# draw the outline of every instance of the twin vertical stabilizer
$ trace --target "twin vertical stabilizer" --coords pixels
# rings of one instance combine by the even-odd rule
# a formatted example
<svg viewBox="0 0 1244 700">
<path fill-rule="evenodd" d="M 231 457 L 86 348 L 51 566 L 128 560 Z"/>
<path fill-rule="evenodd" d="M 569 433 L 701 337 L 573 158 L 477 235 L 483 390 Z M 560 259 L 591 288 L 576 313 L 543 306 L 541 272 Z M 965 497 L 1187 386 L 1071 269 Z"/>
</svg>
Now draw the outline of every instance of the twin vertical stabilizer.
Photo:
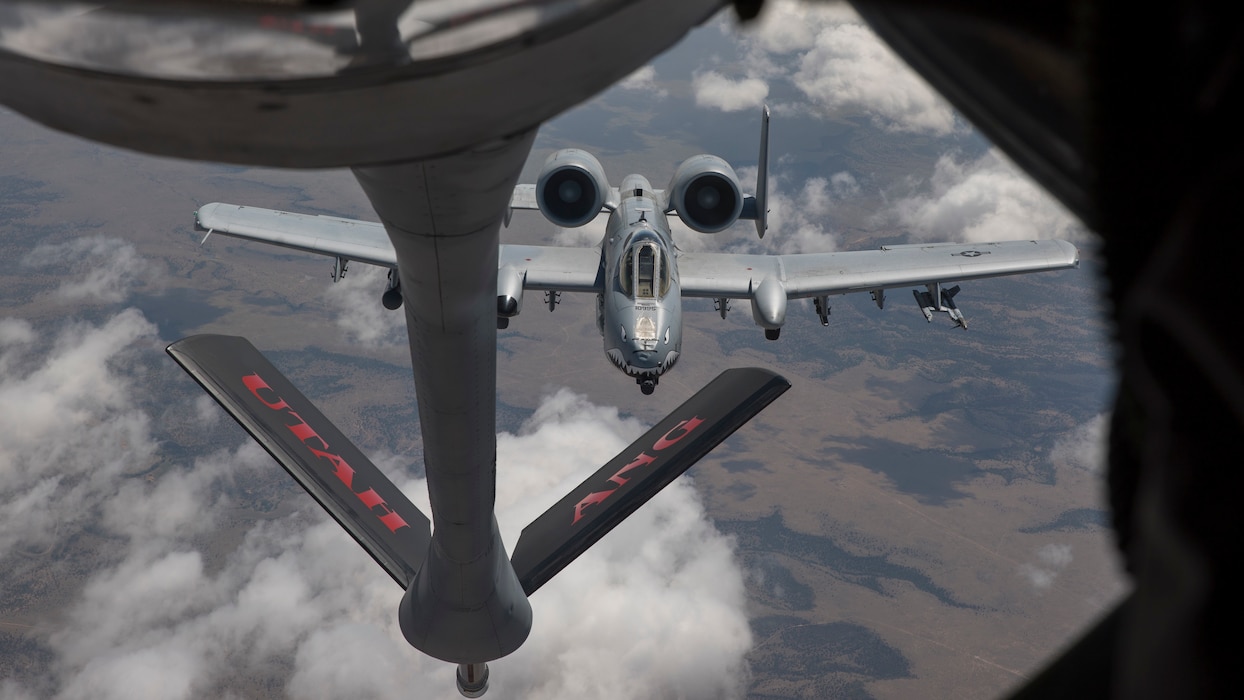
<svg viewBox="0 0 1244 700">
<path fill-rule="evenodd" d="M 762 118 L 757 170 L 756 190 L 754 195 L 745 199 L 740 218 L 753 220 L 759 238 L 763 238 L 767 230 L 767 216 L 768 212 L 767 201 L 768 146 L 770 113 L 767 105 L 762 108 Z"/>
</svg>

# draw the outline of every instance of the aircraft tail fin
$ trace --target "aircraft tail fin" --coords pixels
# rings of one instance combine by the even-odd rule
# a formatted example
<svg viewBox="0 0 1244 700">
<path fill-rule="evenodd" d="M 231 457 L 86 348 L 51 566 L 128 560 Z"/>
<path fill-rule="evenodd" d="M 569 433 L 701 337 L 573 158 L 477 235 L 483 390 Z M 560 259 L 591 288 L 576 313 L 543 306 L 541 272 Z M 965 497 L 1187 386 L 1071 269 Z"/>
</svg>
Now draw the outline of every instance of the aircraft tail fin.
<svg viewBox="0 0 1244 700">
<path fill-rule="evenodd" d="M 753 196 L 745 198 L 742 212 L 739 218 L 753 220 L 759 238 L 763 238 L 767 230 L 767 216 L 768 212 L 767 203 L 768 141 L 770 114 L 769 109 L 766 104 L 762 110 L 762 119 L 760 145 L 756 186 L 756 192 Z"/>
<path fill-rule="evenodd" d="M 756 201 L 757 216 L 755 222 L 758 237 L 763 239 L 767 229 L 767 183 L 769 124 L 770 118 L 769 107 L 765 105 L 762 111 L 762 120 L 756 191 L 755 197 Z"/>
<path fill-rule="evenodd" d="M 516 544 L 511 561 L 526 594 L 530 595 L 600 539 L 788 389 L 791 384 L 781 376 L 763 368 L 728 369 L 674 411 L 525 528 Z"/>
<path fill-rule="evenodd" d="M 408 587 L 425 560 L 430 540 L 430 523 L 427 517 L 246 339 L 237 336 L 197 335 L 173 342 L 166 352 L 219 403 L 403 588 Z"/>
</svg>

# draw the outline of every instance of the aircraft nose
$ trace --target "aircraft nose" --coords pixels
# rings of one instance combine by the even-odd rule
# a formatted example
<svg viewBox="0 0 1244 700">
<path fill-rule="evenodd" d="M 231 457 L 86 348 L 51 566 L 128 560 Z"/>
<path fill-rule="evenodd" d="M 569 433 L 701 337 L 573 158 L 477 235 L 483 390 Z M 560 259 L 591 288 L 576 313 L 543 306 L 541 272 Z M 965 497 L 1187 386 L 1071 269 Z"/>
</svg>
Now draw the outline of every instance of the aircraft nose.
<svg viewBox="0 0 1244 700">
<path fill-rule="evenodd" d="M 634 353 L 635 359 L 639 362 L 647 364 L 651 362 L 654 353 L 647 351 L 638 351 Z"/>
</svg>

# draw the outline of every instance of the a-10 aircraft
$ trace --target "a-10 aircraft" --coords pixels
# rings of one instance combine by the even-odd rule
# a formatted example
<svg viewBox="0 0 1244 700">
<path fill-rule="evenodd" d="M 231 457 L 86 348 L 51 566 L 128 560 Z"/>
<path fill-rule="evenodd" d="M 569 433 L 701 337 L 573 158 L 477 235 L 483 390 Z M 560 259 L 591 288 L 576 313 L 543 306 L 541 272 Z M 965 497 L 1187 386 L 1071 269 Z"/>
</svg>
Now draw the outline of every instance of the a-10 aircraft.
<svg viewBox="0 0 1244 700">
<path fill-rule="evenodd" d="M 724 319 L 731 299 L 748 299 L 753 319 L 768 339 L 776 340 L 786 319 L 789 299 L 812 298 L 821 324 L 828 325 L 830 295 L 868 291 L 879 308 L 884 306 L 887 288 L 923 286 L 912 293 L 927 320 L 944 311 L 961 328 L 968 324 L 953 300 L 960 287 L 942 288 L 948 282 L 1077 267 L 1078 251 L 1070 242 L 1058 240 L 890 245 L 877 250 L 789 255 L 694 253 L 677 250 L 667 216 L 676 214 L 690 229 L 707 234 L 723 231 L 741 219 L 753 220 L 759 237 L 767 230 L 766 184 L 769 112 L 763 111 L 756 195 L 744 196 L 733 167 L 715 155 L 696 155 L 681 163 L 666 190 L 654 189 L 646 177 L 633 173 L 611 188 L 599 160 L 583 150 L 566 148 L 550 154 L 535 184 L 516 187 L 509 208 L 539 210 L 550 222 L 565 228 L 581 227 L 607 211 L 609 219 L 602 242 L 591 249 L 501 244 L 497 276 L 497 324 L 502 329 L 519 314 L 527 291 L 542 291 L 548 308 L 553 311 L 562 291 L 596 294 L 596 320 L 607 358 L 649 394 L 682 354 L 682 298 L 712 298 Z M 353 261 L 389 267 L 390 281 L 381 301 L 392 310 L 402 305 L 395 252 L 382 224 L 318 215 L 308 215 L 214 202 L 196 211 L 196 225 L 204 230 L 335 257 L 332 279 L 339 280 Z"/>
</svg>

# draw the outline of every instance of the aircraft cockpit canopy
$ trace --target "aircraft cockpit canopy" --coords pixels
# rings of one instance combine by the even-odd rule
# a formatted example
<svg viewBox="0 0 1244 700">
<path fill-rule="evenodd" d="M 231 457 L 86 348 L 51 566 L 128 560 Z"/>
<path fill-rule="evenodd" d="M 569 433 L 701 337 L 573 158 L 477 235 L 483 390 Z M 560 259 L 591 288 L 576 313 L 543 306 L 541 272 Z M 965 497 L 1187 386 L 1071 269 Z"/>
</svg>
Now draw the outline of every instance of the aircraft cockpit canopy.
<svg viewBox="0 0 1244 700">
<path fill-rule="evenodd" d="M 626 294 L 636 299 L 661 299 L 668 293 L 670 282 L 670 267 L 662 248 L 653 237 L 636 235 L 619 268 L 620 289 Z"/>
</svg>

